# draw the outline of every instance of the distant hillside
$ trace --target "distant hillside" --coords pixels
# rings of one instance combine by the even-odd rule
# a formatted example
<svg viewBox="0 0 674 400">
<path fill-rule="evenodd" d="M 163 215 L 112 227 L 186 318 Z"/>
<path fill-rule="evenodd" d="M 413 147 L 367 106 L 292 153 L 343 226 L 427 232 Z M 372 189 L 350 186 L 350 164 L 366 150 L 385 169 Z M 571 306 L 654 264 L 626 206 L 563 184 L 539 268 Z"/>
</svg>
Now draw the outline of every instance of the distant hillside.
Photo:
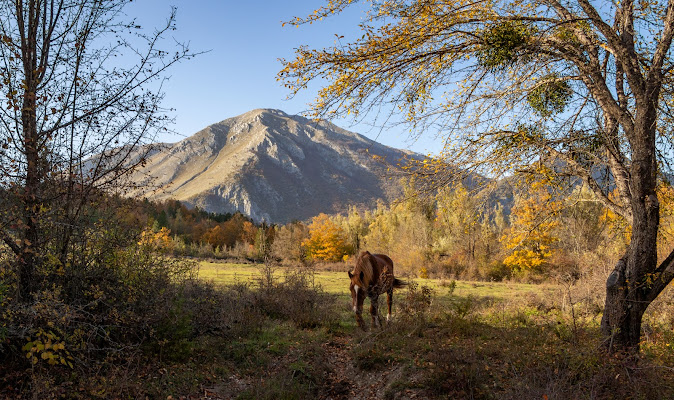
<svg viewBox="0 0 674 400">
<path fill-rule="evenodd" d="M 321 213 L 335 213 L 345 211 L 349 205 L 373 207 L 378 199 L 390 200 L 400 195 L 401 190 L 388 167 L 395 166 L 404 156 L 416 156 L 412 153 L 387 147 L 327 122 L 315 122 L 299 116 L 290 116 L 279 110 L 257 109 L 212 125 L 175 144 L 165 144 L 162 151 L 152 155 L 144 166 L 134 174 L 133 180 L 144 188 L 131 193 L 158 200 L 171 198 L 179 200 L 190 206 L 197 206 L 209 212 L 224 213 L 242 212 L 257 221 L 284 223 L 294 220 L 304 220 Z M 386 163 L 377 160 L 374 156 L 384 159 Z"/>
</svg>

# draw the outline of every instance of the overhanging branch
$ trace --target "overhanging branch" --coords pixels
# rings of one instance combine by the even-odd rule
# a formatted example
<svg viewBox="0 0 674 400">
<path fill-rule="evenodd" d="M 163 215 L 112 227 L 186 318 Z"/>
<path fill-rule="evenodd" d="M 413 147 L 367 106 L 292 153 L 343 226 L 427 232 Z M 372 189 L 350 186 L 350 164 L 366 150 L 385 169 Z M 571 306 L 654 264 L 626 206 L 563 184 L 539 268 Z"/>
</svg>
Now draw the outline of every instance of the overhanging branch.
<svg viewBox="0 0 674 400">
<path fill-rule="evenodd" d="M 574 174 L 585 181 L 601 203 L 615 213 L 625 218 L 630 225 L 632 224 L 632 213 L 629 207 L 618 205 L 607 196 L 599 185 L 592 176 L 592 174 L 580 165 L 572 157 L 549 146 L 542 144 L 541 146 L 554 155 L 564 161 L 567 162 Z"/>
<path fill-rule="evenodd" d="M 658 267 L 654 272 L 653 283 L 649 288 L 646 297 L 647 302 L 653 301 L 669 284 L 674 278 L 674 250 L 673 248 L 668 256 Z"/>
<path fill-rule="evenodd" d="M 0 237 L 5 244 L 18 256 L 21 252 L 21 246 L 17 245 L 15 241 L 8 232 L 3 229 L 0 229 Z"/>
</svg>

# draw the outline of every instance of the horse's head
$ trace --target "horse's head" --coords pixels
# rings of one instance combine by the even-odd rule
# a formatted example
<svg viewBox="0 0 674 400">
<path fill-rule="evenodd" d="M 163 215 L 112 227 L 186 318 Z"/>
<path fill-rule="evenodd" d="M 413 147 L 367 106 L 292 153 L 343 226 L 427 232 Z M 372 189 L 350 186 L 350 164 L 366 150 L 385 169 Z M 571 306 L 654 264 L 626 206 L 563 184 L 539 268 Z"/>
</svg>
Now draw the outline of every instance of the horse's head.
<svg viewBox="0 0 674 400">
<path fill-rule="evenodd" d="M 363 321 L 361 316 L 363 307 L 363 303 L 368 294 L 368 290 L 372 277 L 372 255 L 366 251 L 360 254 L 356 261 L 356 264 L 354 270 L 348 272 L 350 280 L 350 289 L 352 300 L 353 311 L 355 312 L 358 325 L 364 329 Z"/>
<path fill-rule="evenodd" d="M 367 288 L 363 282 L 364 278 L 364 271 L 355 272 L 348 271 L 348 274 L 351 280 L 350 285 L 350 290 L 352 298 L 352 304 L 354 312 L 358 313 L 358 310 L 362 310 L 363 303 L 367 295 Z"/>
</svg>

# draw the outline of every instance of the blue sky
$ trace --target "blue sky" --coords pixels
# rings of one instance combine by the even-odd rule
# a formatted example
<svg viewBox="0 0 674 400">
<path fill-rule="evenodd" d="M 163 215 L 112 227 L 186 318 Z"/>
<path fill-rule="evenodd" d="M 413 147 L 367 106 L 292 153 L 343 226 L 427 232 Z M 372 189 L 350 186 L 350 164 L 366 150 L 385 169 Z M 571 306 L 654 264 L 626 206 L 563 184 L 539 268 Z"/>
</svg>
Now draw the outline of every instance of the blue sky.
<svg viewBox="0 0 674 400">
<path fill-rule="evenodd" d="M 345 35 L 347 39 L 359 35 L 357 25 L 363 16 L 362 9 L 355 7 L 342 15 L 324 20 L 320 23 L 297 28 L 281 24 L 295 16 L 305 16 L 322 4 L 322 0 L 300 0 L 284 1 L 262 0 L 136 0 L 125 10 L 130 17 L 135 17 L 144 28 L 159 26 L 169 14 L 171 5 L 177 8 L 177 29 L 173 34 L 178 41 L 190 43 L 191 50 L 208 52 L 174 67 L 169 73 L 171 77 L 165 88 L 164 106 L 174 108 L 176 123 L 173 128 L 178 134 L 158 138 L 163 141 L 174 142 L 191 135 L 211 124 L 256 108 L 278 108 L 290 114 L 298 114 L 307 109 L 318 88 L 313 87 L 292 100 L 285 100 L 289 92 L 276 81 L 276 74 L 282 68 L 278 58 L 292 59 L 295 49 L 301 45 L 324 47 L 334 44 L 336 34 Z M 404 130 L 382 132 L 364 125 L 350 126 L 349 121 L 332 121 L 340 126 L 365 135 L 387 145 L 426 153 L 439 151 L 439 144 L 427 137 L 412 143 Z"/>
</svg>

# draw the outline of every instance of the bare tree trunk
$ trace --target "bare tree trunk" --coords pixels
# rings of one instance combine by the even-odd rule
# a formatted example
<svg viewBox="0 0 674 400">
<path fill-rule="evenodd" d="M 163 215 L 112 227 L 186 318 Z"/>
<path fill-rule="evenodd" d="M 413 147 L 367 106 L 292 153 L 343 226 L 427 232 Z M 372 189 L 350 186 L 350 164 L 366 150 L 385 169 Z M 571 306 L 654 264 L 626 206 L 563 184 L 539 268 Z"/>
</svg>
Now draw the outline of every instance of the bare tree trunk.
<svg viewBox="0 0 674 400">
<path fill-rule="evenodd" d="M 40 234 L 38 224 L 40 207 L 39 190 L 42 174 L 41 167 L 44 163 L 41 157 L 38 139 L 36 109 L 37 65 L 38 52 L 37 47 L 37 29 L 40 16 L 40 6 L 30 1 L 27 11 L 23 6 L 22 2 L 16 2 L 16 9 L 19 28 L 21 32 L 21 49 L 25 89 L 23 96 L 21 114 L 26 165 L 25 183 L 23 196 L 24 218 L 25 223 L 24 236 L 19 257 L 19 295 L 22 301 L 29 301 L 35 286 L 36 253 L 35 249 L 40 240 Z"/>
<path fill-rule="evenodd" d="M 638 290 L 630 289 L 626 276 L 630 262 L 628 253 L 619 261 L 607 280 L 605 308 L 601 323 L 601 330 L 606 339 L 605 345 L 611 351 L 625 350 L 638 352 L 639 348 L 642 318 L 649 303 L 639 300 Z"/>
<path fill-rule="evenodd" d="M 604 314 L 601 325 L 602 333 L 608 338 L 607 343 L 611 349 L 635 351 L 639 351 L 642 318 L 649 304 L 657 296 L 652 293 L 657 289 L 653 284 L 658 269 L 657 260 L 657 236 L 659 225 L 659 202 L 656 194 L 657 176 L 657 168 L 655 156 L 655 135 L 656 105 L 652 99 L 657 99 L 659 91 L 655 90 L 641 105 L 637 105 L 638 112 L 635 119 L 635 134 L 631 139 L 633 158 L 630 173 L 632 178 L 630 188 L 631 195 L 632 227 L 631 241 L 627 252 L 617 264 L 607 281 L 607 294 Z"/>
</svg>

